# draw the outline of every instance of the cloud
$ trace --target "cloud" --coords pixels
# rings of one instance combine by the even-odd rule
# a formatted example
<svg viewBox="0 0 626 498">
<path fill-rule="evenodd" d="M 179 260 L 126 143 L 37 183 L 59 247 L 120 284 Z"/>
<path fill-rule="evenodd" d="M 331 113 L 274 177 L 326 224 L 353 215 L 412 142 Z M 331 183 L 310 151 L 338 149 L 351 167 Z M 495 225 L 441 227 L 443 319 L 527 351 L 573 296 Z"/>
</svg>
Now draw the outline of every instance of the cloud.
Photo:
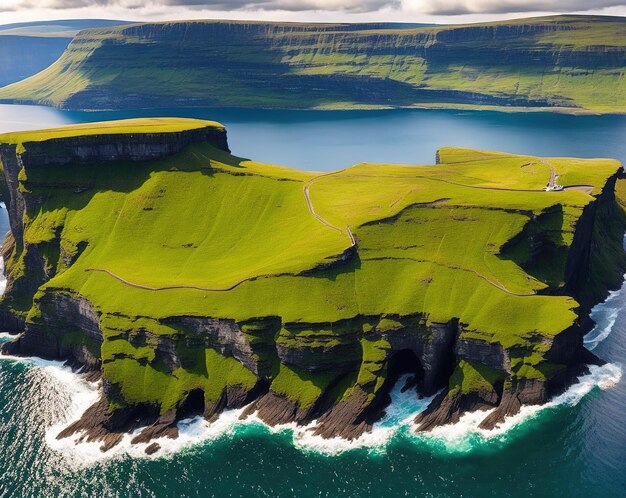
<svg viewBox="0 0 626 498">
<path fill-rule="evenodd" d="M 496 15 L 522 13 L 561 13 L 595 11 L 614 7 L 626 9 L 626 0 L 0 0 L 0 12 L 31 12 L 89 9 L 147 12 L 153 10 L 176 12 L 186 11 L 237 12 L 290 12 L 345 13 L 352 14 L 375 13 L 382 11 L 400 16 L 407 15 L 458 16 L 478 14 L 485 15 L 492 14 Z"/>
<path fill-rule="evenodd" d="M 553 12 L 562 13 L 594 11 L 612 7 L 626 7 L 626 0 L 403 0 L 402 5 L 407 11 L 420 12 L 434 15 L 451 16 L 473 14 L 504 14 L 534 12 Z"/>
<path fill-rule="evenodd" d="M 181 7 L 193 9 L 202 9 L 223 11 L 240 10 L 285 11 L 329 11 L 358 12 L 374 12 L 386 8 L 399 8 L 402 0 L 150 0 L 146 1 L 136 0 L 2 0 L 0 11 L 15 11 L 27 9 L 54 9 L 59 10 L 92 7 L 118 7 L 132 10 L 148 7 Z"/>
</svg>

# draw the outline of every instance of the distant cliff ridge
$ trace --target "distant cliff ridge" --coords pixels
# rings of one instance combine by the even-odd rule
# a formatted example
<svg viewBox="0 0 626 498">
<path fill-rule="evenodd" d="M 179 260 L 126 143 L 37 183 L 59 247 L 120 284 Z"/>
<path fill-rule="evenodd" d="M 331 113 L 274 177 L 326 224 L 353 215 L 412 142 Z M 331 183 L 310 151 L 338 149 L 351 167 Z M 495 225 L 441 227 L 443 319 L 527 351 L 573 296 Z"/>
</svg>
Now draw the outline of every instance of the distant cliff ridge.
<svg viewBox="0 0 626 498">
<path fill-rule="evenodd" d="M 73 38 L 80 30 L 92 28 L 107 27 L 125 23 L 121 21 L 99 20 L 66 20 L 64 21 L 44 21 L 8 24 L 0 24 L 0 86 L 8 85 L 29 77 L 45 69 L 56 61 L 63 53 Z"/>
<path fill-rule="evenodd" d="M 626 112 L 626 87 L 623 76 L 626 69 L 626 22 L 623 18 L 564 16 L 462 26 L 398 27 L 379 25 L 315 24 L 215 21 L 151 23 L 83 31 L 76 37 L 56 64 L 31 78 L 0 90 L 0 100 L 7 102 L 37 102 L 69 109 L 112 109 L 187 106 L 219 106 L 297 108 L 366 108 L 422 106 L 455 107 L 541 108 L 571 112 Z"/>
<path fill-rule="evenodd" d="M 480 426 L 491 429 L 526 405 L 544 403 L 570 385 L 591 364 L 603 362 L 583 347 L 583 335 L 593 326 L 588 315 L 592 306 L 621 284 L 626 265 L 622 242 L 626 225 L 620 164 L 616 160 L 544 158 L 448 147 L 437 152 L 437 165 L 420 167 L 362 164 L 329 174 L 306 172 L 242 159 L 229 154 L 225 128 L 216 123 L 182 119 L 142 119 L 0 135 L 1 196 L 9 211 L 11 230 L 2 247 L 8 287 L 0 302 L 0 326 L 17 334 L 15 340 L 2 346 L 7 353 L 65 360 L 102 381 L 101 399 L 58 436 L 98 441 L 104 452 L 119 442 L 125 433 L 139 430 L 132 441 L 154 452 L 153 438 L 177 435 L 177 421 L 197 414 L 213 422 L 225 409 L 246 407 L 241 416 L 255 414 L 269 424 L 314 424 L 313 432 L 323 437 L 355 438 L 370 430 L 389 404 L 390 389 L 406 374 L 406 387 L 423 396 L 437 396 L 414 423 L 421 432 L 458 420 L 465 412 L 489 409 Z M 564 190 L 545 192 L 557 174 Z"/>
</svg>

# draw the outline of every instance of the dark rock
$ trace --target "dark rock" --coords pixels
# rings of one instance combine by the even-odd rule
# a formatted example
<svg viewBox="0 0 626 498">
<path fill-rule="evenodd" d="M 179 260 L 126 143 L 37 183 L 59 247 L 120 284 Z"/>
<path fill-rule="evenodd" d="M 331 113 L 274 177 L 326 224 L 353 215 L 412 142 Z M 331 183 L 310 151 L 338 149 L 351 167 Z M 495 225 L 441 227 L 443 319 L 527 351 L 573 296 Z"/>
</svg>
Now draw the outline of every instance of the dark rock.
<svg viewBox="0 0 626 498">
<path fill-rule="evenodd" d="M 148 455 L 152 455 L 159 451 L 161 447 L 158 443 L 153 443 L 146 447 L 145 452 Z"/>
<path fill-rule="evenodd" d="M 467 339 L 461 336 L 456 343 L 454 349 L 456 356 L 460 359 L 482 364 L 494 370 L 510 371 L 510 360 L 507 353 L 501 344 L 497 343 L 474 339 Z"/>
<path fill-rule="evenodd" d="M 168 318 L 165 322 L 178 328 L 186 334 L 188 346 L 204 346 L 215 350 L 222 355 L 235 358 L 242 363 L 245 367 L 256 375 L 261 376 L 266 373 L 259 361 L 259 357 L 248 339 L 235 320 L 221 319 L 216 319 L 208 317 L 193 317 L 184 316 Z"/>
<path fill-rule="evenodd" d="M 57 440 L 77 435 L 80 442 L 102 442 L 101 451 L 105 452 L 120 443 L 126 433 L 133 432 L 136 428 L 154 423 L 157 419 L 158 410 L 147 405 L 135 406 L 109 411 L 107 398 L 102 396 L 100 400 L 86 410 L 79 420 L 71 424 L 57 435 Z"/>
<path fill-rule="evenodd" d="M 368 393 L 358 387 L 353 389 L 349 397 L 333 406 L 318 419 L 318 424 L 315 428 L 314 433 L 325 438 L 340 437 L 350 440 L 354 440 L 366 432 L 371 431 L 373 424 L 380 414 L 367 409 L 369 400 Z"/>
<path fill-rule="evenodd" d="M 41 316 L 37 322 L 31 322 L 26 325 L 24 333 L 15 340 L 15 344 L 8 346 L 14 354 L 25 356 L 37 356 L 49 359 L 74 359 L 84 366 L 86 370 L 100 370 L 100 347 L 103 341 L 103 337 L 100 327 L 98 315 L 89 301 L 81 296 L 70 296 L 57 289 L 56 291 L 49 290 L 39 299 L 39 305 L 42 311 Z M 78 335 L 76 340 L 65 340 L 64 338 L 71 337 L 73 333 Z"/>
<path fill-rule="evenodd" d="M 311 410 L 303 410 L 294 403 L 284 397 L 272 392 L 268 392 L 247 406 L 241 416 L 242 420 L 255 413 L 265 423 L 272 426 L 281 425 L 293 422 L 301 424 L 311 421 Z"/>
<path fill-rule="evenodd" d="M 445 391 L 436 396 L 427 409 L 416 417 L 415 422 L 418 426 L 418 430 L 427 432 L 439 426 L 457 423 L 462 415 L 467 412 L 481 410 L 487 410 L 493 408 L 498 402 L 497 394 L 490 392 L 474 392 L 463 394 L 459 392 L 451 395 Z"/>
<path fill-rule="evenodd" d="M 171 410 L 157 419 L 153 424 L 146 427 L 136 436 L 130 441 L 133 444 L 147 443 L 153 439 L 167 437 L 171 439 L 174 439 L 178 437 L 178 429 L 176 425 L 177 419 L 175 410 Z"/>
</svg>

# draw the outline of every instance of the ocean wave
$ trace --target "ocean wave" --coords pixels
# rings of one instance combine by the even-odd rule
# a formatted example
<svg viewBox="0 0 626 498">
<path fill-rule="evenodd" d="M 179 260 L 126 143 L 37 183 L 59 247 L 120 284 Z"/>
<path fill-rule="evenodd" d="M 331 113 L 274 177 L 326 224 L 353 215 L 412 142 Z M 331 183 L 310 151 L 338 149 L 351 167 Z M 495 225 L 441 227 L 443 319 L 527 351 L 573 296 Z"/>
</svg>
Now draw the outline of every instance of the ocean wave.
<svg viewBox="0 0 626 498">
<path fill-rule="evenodd" d="M 464 453 L 471 452 L 482 444 L 498 442 L 505 443 L 515 437 L 516 430 L 538 418 L 541 414 L 565 406 L 575 406 L 588 394 L 595 389 L 605 390 L 614 387 L 622 378 L 622 367 L 617 364 L 606 364 L 602 366 L 589 366 L 589 373 L 578 378 L 578 382 L 574 384 L 565 392 L 542 405 L 523 405 L 518 414 L 508 417 L 500 424 L 490 430 L 480 429 L 479 424 L 494 410 L 465 413 L 457 423 L 438 427 L 428 433 L 414 433 L 413 438 L 424 442 L 430 446 L 454 453 Z"/>
<path fill-rule="evenodd" d="M 401 393 L 400 388 L 404 383 L 404 379 L 400 380 L 391 393 L 392 401 L 385 417 L 374 425 L 373 429 L 354 440 L 339 438 L 326 439 L 314 434 L 316 422 L 303 426 L 289 424 L 269 427 L 254 415 L 244 420 L 240 419 L 243 409 L 225 411 L 215 422 L 209 423 L 200 416 L 178 422 L 179 438 L 159 438 L 148 443 L 132 444 L 131 440 L 139 431 L 124 436 L 121 442 L 106 453 L 100 452 L 100 443 L 79 442 L 79 435 L 60 440 L 55 439 L 59 432 L 71 422 L 78 419 L 98 397 L 98 386 L 83 380 L 78 381 L 70 369 L 56 365 L 51 367 L 48 361 L 46 366 L 57 381 L 64 384 L 71 392 L 72 405 L 65 417 L 47 431 L 46 442 L 53 449 L 62 453 L 76 466 L 89 466 L 107 459 L 126 457 L 150 459 L 168 457 L 190 448 L 227 438 L 255 427 L 267 435 L 280 434 L 289 438 L 294 446 L 303 451 L 332 456 L 349 451 L 364 450 L 370 453 L 383 453 L 396 436 L 406 437 L 416 444 L 453 453 L 468 453 L 486 443 L 500 442 L 505 443 L 515 437 L 516 429 L 535 419 L 542 413 L 564 406 L 573 406 L 594 389 L 609 389 L 621 380 L 622 370 L 619 365 L 589 366 L 590 373 L 579 378 L 578 382 L 565 392 L 548 403 L 540 406 L 523 406 L 518 414 L 509 418 L 492 430 L 479 429 L 479 423 L 491 412 L 487 411 L 465 413 L 457 423 L 439 427 L 428 433 L 418 433 L 413 421 L 416 415 L 427 407 L 433 398 L 420 398 L 412 391 Z M 147 455 L 144 450 L 153 442 L 159 443 L 160 448 L 154 455 Z"/>
<path fill-rule="evenodd" d="M 383 453 L 394 436 L 411 427 L 416 416 L 427 408 L 435 396 L 420 398 L 413 389 L 402 392 L 402 388 L 406 383 L 409 376 L 401 376 L 390 393 L 391 403 L 386 409 L 385 416 L 378 422 L 374 424 L 372 430 L 353 440 L 348 440 L 340 437 L 326 438 L 315 434 L 317 420 L 306 426 L 299 426 L 295 424 L 289 424 L 268 429 L 272 432 L 290 432 L 295 446 L 303 451 L 320 453 L 327 455 L 336 455 L 348 451 L 360 449 L 366 449 L 370 452 Z"/>
<path fill-rule="evenodd" d="M 46 442 L 53 449 L 65 455 L 70 463 L 79 467 L 92 465 L 104 460 L 123 457 L 144 458 L 152 459 L 170 456 L 197 445 L 232 436 L 243 430 L 257 428 L 267 434 L 281 434 L 290 436 L 294 446 L 302 450 L 330 455 L 334 455 L 350 450 L 365 448 L 371 451 L 384 451 L 384 447 L 401 428 L 409 426 L 416 415 L 428 406 L 432 398 L 418 398 L 414 391 L 400 392 L 406 380 L 401 378 L 391 393 L 392 403 L 383 419 L 374 426 L 373 430 L 352 441 L 341 438 L 326 439 L 314 434 L 315 421 L 306 426 L 288 424 L 271 427 L 265 424 L 254 414 L 243 420 L 239 418 L 245 409 L 229 410 L 222 413 L 216 421 L 210 423 L 200 416 L 180 421 L 178 425 L 179 437 L 175 439 L 165 437 L 154 439 L 150 443 L 132 444 L 132 439 L 139 433 L 140 429 L 123 437 L 120 443 L 105 453 L 100 450 L 101 442 L 80 442 L 80 434 L 59 440 L 57 436 L 67 425 L 79 419 L 88 407 L 97 401 L 98 387 L 83 380 L 78 381 L 69 368 L 52 371 L 56 381 L 63 384 L 70 393 L 72 400 L 72 408 L 67 411 L 67 416 L 60 420 L 46 432 Z M 161 448 L 152 455 L 146 455 L 145 450 L 151 443 L 157 443 Z"/>
<path fill-rule="evenodd" d="M 593 308 L 590 315 L 596 324 L 592 330 L 584 337 L 584 344 L 587 349 L 592 350 L 596 348 L 598 344 L 605 340 L 610 334 L 613 329 L 619 313 L 624 308 L 623 297 L 625 291 L 626 285 L 616 291 L 612 291 L 604 302 L 597 305 Z"/>
<path fill-rule="evenodd" d="M 6 332 L 0 332 L 0 343 L 10 341 L 16 336 Z"/>
</svg>

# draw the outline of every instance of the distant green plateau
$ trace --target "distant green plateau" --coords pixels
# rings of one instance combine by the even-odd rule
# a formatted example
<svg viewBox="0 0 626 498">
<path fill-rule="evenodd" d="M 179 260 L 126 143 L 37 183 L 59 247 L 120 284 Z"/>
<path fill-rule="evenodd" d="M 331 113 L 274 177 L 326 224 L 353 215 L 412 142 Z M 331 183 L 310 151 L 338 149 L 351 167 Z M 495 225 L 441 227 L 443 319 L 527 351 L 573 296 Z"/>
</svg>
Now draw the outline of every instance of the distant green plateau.
<svg viewBox="0 0 626 498">
<path fill-rule="evenodd" d="M 182 408 L 192 392 L 202 391 L 206 412 L 228 403 L 234 389 L 280 397 L 311 417 L 358 399 L 357 414 L 380 402 L 396 352 L 409 349 L 417 354 L 442 343 L 422 358 L 425 392 L 449 385 L 450 395 L 506 389 L 520 380 L 549 382 L 577 357 L 562 345 L 572 338 L 572 352 L 582 348 L 581 315 L 618 283 L 626 264 L 621 244 L 625 223 L 615 192 L 620 163 L 609 159 L 540 158 L 449 147 L 438 151 L 438 164 L 430 166 L 362 164 L 331 173 L 305 172 L 239 158 L 226 151 L 224 127 L 212 122 L 178 119 L 146 119 L 88 125 L 0 136 L 0 158 L 4 174 L 3 196 L 11 217 L 12 233 L 4 243 L 8 286 L 0 310 L 25 324 L 22 347 L 45 356 L 73 356 L 102 371 L 110 411 L 143 405 L 155 407 L 161 416 Z M 166 144 L 181 144 L 179 152 L 136 161 L 131 154 L 151 154 Z M 182 143 L 186 133 L 203 133 L 204 138 Z M 543 191 L 555 182 L 564 186 L 562 191 Z"/>
<path fill-rule="evenodd" d="M 342 109 L 412 107 L 495 108 L 547 109 L 564 112 L 626 113 L 626 19 L 617 17 L 561 16 L 481 24 L 423 27 L 365 24 L 311 24 L 221 21 L 146 23 L 80 31 L 57 62 L 35 76 L 0 90 L 1 102 L 33 102 L 68 109 L 117 109 L 189 106 L 219 106 L 308 109 Z"/>
</svg>

